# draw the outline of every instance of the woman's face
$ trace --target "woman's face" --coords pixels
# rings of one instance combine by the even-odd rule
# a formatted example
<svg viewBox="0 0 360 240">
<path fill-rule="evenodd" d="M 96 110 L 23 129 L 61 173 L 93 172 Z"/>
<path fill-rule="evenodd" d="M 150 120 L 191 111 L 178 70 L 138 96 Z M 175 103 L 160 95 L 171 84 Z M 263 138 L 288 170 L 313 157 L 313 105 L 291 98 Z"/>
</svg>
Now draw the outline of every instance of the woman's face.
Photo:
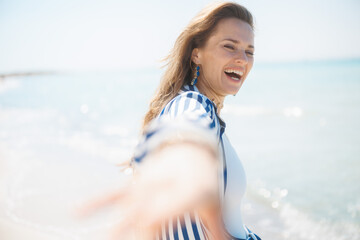
<svg viewBox="0 0 360 240">
<path fill-rule="evenodd" d="M 220 20 L 213 33 L 202 48 L 197 48 L 192 51 L 192 61 L 198 65 L 200 65 L 200 71 L 199 82 L 201 86 L 206 88 L 218 97 L 222 98 L 228 95 L 235 95 L 239 90 L 246 78 L 253 65 L 254 57 L 254 34 L 251 26 L 247 23 L 236 18 L 229 18 Z"/>
</svg>

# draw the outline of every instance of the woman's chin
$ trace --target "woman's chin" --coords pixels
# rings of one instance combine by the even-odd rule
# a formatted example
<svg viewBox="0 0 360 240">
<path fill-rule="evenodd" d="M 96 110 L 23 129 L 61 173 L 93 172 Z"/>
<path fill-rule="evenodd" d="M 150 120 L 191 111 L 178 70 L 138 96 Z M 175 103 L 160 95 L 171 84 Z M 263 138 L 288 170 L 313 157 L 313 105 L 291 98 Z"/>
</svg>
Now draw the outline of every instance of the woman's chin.
<svg viewBox="0 0 360 240">
<path fill-rule="evenodd" d="M 243 80 L 242 79 L 236 82 L 233 79 L 231 82 L 227 82 L 224 90 L 225 90 L 227 96 L 228 95 L 236 95 L 239 91 L 243 83 Z"/>
<path fill-rule="evenodd" d="M 229 93 L 226 95 L 231 95 L 235 96 L 239 91 L 241 87 L 241 85 L 239 86 L 232 86 L 232 87 L 228 89 L 227 93 Z"/>
</svg>

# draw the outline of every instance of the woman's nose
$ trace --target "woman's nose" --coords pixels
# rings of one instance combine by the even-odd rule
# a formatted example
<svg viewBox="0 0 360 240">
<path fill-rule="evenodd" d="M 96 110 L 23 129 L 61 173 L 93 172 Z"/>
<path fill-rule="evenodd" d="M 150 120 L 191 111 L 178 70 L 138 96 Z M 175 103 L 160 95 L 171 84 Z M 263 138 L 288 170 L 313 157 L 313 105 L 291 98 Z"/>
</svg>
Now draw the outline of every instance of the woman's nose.
<svg viewBox="0 0 360 240">
<path fill-rule="evenodd" d="M 246 65 L 248 62 L 248 58 L 246 53 L 245 50 L 240 50 L 236 56 L 236 63 L 243 65 Z"/>
</svg>

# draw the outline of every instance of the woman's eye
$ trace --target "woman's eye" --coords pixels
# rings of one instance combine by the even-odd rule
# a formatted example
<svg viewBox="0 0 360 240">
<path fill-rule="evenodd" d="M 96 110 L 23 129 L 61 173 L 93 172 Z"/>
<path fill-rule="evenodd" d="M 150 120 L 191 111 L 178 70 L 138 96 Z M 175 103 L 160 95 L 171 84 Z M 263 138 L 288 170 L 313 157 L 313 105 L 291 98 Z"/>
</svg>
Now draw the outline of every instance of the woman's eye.
<svg viewBox="0 0 360 240">
<path fill-rule="evenodd" d="M 249 51 L 246 51 L 246 54 L 250 56 L 254 56 L 254 53 Z"/>
<path fill-rule="evenodd" d="M 235 48 L 233 46 L 229 45 L 225 45 L 224 47 L 231 50 L 235 50 Z"/>
</svg>

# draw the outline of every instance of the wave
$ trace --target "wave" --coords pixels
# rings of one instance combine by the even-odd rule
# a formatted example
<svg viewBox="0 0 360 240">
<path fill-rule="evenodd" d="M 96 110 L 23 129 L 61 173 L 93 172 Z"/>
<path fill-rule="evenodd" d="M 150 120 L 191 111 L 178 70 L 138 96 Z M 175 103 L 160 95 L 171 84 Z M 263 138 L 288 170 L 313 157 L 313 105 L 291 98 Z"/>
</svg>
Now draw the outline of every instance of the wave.
<svg viewBox="0 0 360 240">
<path fill-rule="evenodd" d="M 353 223 L 347 222 L 334 222 L 324 219 L 319 221 L 314 219 L 307 214 L 298 210 L 290 204 L 288 203 L 282 206 L 280 210 L 280 216 L 285 224 L 284 235 L 286 238 L 295 240 L 299 239 L 336 240 L 356 240 L 360 239 L 360 226 Z"/>
<path fill-rule="evenodd" d="M 237 105 L 225 104 L 222 110 L 222 113 L 227 114 L 238 116 L 254 116 L 270 114 L 273 112 L 272 110 L 264 107 L 258 106 L 241 106 Z"/>
<path fill-rule="evenodd" d="M 304 111 L 302 108 L 297 106 L 285 107 L 281 109 L 277 109 L 260 106 L 243 106 L 230 104 L 226 104 L 222 110 L 222 113 L 231 115 L 236 116 L 252 116 L 273 115 L 282 115 L 289 118 L 291 117 L 298 118 L 303 116 L 304 115 Z"/>
<path fill-rule="evenodd" d="M 7 109 L 1 109 L 0 114 L 0 123 L 5 126 L 11 126 L 0 131 L 0 136 L 7 141 L 3 143 L 14 147 L 21 145 L 23 152 L 26 148 L 33 154 L 35 149 L 45 143 L 50 143 L 59 148 L 63 147 L 67 147 L 68 151 L 77 151 L 85 155 L 90 155 L 107 161 L 113 163 L 120 163 L 129 159 L 132 155 L 133 150 L 137 143 L 137 138 L 132 134 L 131 130 L 122 124 L 113 125 L 105 124 L 100 124 L 95 127 L 94 131 L 90 132 L 85 130 L 79 131 L 73 128 L 75 122 L 67 116 L 54 109 L 24 109 L 11 108 Z M 46 153 L 46 148 L 42 150 Z"/>
<path fill-rule="evenodd" d="M 0 230 L 3 221 L 7 225 L 13 225 L 19 239 L 28 238 L 39 239 L 33 236 L 44 236 L 49 235 L 53 239 L 69 239 L 73 240 L 84 239 L 99 239 L 118 223 L 119 217 L 117 209 L 109 208 L 91 218 L 83 220 L 75 218 L 74 212 L 76 208 L 86 202 L 107 192 L 112 192 L 120 187 L 126 176 L 113 164 L 105 162 L 101 159 L 95 160 L 68 158 L 66 154 L 38 156 L 34 158 L 32 154 L 28 155 L 12 151 L 10 147 L 0 149 L 5 152 L 5 156 L 12 157 L 6 159 L 5 163 L 11 163 L 6 165 L 6 175 L 1 175 L 0 222 Z M 30 236 L 21 235 L 22 229 L 28 229 Z M 48 239 L 45 237 L 40 239 Z"/>
<path fill-rule="evenodd" d="M 355 222 L 340 221 L 336 221 L 328 219 L 318 219 L 309 212 L 305 212 L 300 210 L 287 200 L 286 196 L 291 193 L 286 189 L 277 188 L 271 189 L 266 189 L 264 182 L 259 180 L 248 187 L 247 195 L 250 201 L 245 207 L 244 214 L 251 207 L 253 211 L 260 211 L 255 215 L 259 218 L 255 223 L 259 225 L 260 229 L 264 231 L 265 238 L 275 227 L 279 237 L 276 239 L 307 240 L 356 240 L 360 239 L 360 225 Z M 263 233 L 259 232 L 260 236 Z"/>
</svg>

